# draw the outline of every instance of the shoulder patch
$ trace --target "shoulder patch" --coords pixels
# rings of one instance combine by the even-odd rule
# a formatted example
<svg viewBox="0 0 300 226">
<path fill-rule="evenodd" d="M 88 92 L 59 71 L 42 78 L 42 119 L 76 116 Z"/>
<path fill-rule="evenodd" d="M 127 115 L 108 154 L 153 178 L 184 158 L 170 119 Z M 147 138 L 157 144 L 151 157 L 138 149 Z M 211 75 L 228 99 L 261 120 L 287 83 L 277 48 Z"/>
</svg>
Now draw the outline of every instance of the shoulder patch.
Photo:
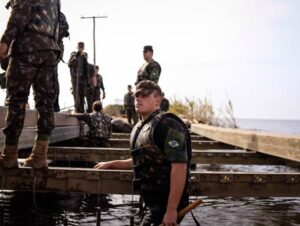
<svg viewBox="0 0 300 226">
<path fill-rule="evenodd" d="M 173 141 L 169 141 L 168 143 L 170 147 L 174 148 L 179 146 L 179 143 L 175 140 L 171 140 Z"/>
</svg>

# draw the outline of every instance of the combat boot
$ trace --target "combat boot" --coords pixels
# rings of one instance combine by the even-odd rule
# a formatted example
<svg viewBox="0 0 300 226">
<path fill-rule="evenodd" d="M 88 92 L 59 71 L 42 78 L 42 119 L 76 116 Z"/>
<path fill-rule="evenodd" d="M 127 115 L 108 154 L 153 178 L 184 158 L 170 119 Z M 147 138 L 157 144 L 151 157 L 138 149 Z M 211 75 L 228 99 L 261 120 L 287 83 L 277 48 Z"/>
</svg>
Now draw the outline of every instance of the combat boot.
<svg viewBox="0 0 300 226">
<path fill-rule="evenodd" d="M 16 145 L 9 145 L 5 144 L 2 152 L 0 156 L 0 165 L 4 168 L 17 168 L 18 166 L 18 146 Z"/>
<path fill-rule="evenodd" d="M 35 144 L 30 155 L 25 161 L 24 167 L 25 166 L 31 167 L 37 169 L 44 168 L 48 168 L 47 158 L 48 144 L 50 142 L 46 141 L 43 141 L 37 140 L 36 139 Z"/>
</svg>

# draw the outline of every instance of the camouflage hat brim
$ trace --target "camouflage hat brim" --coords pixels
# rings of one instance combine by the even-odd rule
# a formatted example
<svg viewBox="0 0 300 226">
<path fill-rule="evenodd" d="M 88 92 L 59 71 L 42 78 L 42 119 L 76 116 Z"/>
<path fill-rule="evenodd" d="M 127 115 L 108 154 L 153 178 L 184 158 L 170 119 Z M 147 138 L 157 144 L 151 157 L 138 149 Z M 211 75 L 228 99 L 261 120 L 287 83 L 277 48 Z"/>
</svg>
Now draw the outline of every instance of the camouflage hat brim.
<svg viewBox="0 0 300 226">
<path fill-rule="evenodd" d="M 137 90 L 134 92 L 135 97 L 136 96 L 140 94 L 142 94 L 144 96 L 148 96 L 155 90 L 153 89 L 146 89 L 142 88 Z"/>
</svg>

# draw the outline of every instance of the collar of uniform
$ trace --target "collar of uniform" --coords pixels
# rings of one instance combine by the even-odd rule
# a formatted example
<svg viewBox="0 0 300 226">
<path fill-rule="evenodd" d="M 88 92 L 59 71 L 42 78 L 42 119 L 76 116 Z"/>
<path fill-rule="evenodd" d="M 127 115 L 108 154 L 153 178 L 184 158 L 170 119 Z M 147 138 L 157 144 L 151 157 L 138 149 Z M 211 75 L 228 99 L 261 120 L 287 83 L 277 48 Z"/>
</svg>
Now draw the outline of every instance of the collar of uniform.
<svg viewBox="0 0 300 226">
<path fill-rule="evenodd" d="M 155 116 L 162 111 L 159 109 L 158 109 L 156 110 L 149 115 L 146 119 L 142 120 L 143 124 L 144 124 L 149 121 Z"/>
</svg>

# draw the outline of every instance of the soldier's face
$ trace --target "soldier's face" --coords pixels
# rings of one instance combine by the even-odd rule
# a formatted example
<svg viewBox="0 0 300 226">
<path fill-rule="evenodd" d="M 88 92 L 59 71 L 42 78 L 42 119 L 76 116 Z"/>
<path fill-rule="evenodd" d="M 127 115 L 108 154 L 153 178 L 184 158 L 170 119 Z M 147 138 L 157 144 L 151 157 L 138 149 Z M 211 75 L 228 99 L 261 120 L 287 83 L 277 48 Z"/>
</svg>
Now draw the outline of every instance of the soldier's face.
<svg viewBox="0 0 300 226">
<path fill-rule="evenodd" d="M 152 59 L 153 53 L 150 51 L 143 51 L 143 56 L 146 61 L 148 61 L 148 60 Z"/>
<path fill-rule="evenodd" d="M 157 92 L 152 92 L 152 93 L 146 96 L 139 93 L 135 95 L 135 99 L 136 103 L 135 104 L 136 112 L 142 116 L 143 117 L 147 116 L 158 109 L 159 109 L 160 104 L 161 100 L 161 96 L 156 93 Z"/>
<path fill-rule="evenodd" d="M 80 51 L 82 53 L 84 51 L 84 47 L 78 47 L 78 51 Z"/>
</svg>

